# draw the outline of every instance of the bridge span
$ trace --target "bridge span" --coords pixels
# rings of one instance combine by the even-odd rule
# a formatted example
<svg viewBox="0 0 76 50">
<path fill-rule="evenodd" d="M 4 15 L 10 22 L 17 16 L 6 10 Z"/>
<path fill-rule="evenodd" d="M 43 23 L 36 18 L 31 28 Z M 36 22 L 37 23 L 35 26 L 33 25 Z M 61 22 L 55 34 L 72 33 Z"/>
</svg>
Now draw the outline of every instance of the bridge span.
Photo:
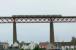
<svg viewBox="0 0 76 50">
<path fill-rule="evenodd" d="M 50 38 L 50 43 L 54 43 L 54 32 L 53 23 L 69 23 L 76 22 L 76 16 L 68 16 L 54 15 L 12 15 L 14 16 L 4 17 L 0 17 L 0 23 L 13 23 L 13 43 L 16 42 L 17 42 L 17 36 L 16 27 L 16 23 L 50 23 L 50 36 L 49 40 Z"/>
</svg>

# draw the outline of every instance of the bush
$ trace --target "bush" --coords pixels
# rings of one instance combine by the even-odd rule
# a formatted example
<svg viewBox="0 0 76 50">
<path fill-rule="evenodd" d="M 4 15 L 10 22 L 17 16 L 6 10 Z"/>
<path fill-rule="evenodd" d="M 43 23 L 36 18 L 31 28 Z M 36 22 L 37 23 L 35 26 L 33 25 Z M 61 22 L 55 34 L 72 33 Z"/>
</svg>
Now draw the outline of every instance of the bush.
<svg viewBox="0 0 76 50">
<path fill-rule="evenodd" d="M 33 50 L 45 50 L 41 48 L 38 47 L 40 46 L 36 46 Z"/>
<path fill-rule="evenodd" d="M 21 48 L 20 50 L 25 50 Z"/>
</svg>

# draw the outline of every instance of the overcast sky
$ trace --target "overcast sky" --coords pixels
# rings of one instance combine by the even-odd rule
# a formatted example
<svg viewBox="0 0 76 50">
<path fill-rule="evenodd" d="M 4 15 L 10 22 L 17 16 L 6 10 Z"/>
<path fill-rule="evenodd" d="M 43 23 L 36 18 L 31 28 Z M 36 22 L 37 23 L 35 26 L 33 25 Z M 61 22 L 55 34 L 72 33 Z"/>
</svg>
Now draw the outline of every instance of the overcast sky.
<svg viewBox="0 0 76 50">
<path fill-rule="evenodd" d="M 71 16 L 76 16 L 76 0 L 0 0 L 0 16 L 5 16 L 20 15 L 56 15 Z M 27 24 L 17 24 L 17 32 L 18 36 L 17 36 L 19 41 L 24 41 L 28 42 L 33 41 L 38 42 L 45 41 L 49 41 L 49 33 L 50 29 L 49 26 L 49 22 L 48 24 L 44 23 L 45 24 L 41 23 L 40 24 L 38 23 L 39 24 L 35 23 L 33 24 L 31 23 Z M 60 23 L 62 24 L 58 23 L 54 23 L 54 29 L 55 37 L 55 41 L 70 41 L 72 36 L 76 36 L 76 26 L 75 28 L 76 24 L 74 23 Z M 5 41 L 12 42 L 12 29 L 13 31 L 12 27 L 12 24 L 0 24 L 0 41 Z"/>
</svg>

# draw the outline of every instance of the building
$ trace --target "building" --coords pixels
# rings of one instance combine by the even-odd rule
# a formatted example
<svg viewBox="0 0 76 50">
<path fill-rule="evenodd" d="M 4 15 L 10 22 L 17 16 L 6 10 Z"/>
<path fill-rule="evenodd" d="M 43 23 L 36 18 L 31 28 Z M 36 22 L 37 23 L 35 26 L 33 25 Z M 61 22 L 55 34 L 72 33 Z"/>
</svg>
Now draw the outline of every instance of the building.
<svg viewBox="0 0 76 50">
<path fill-rule="evenodd" d="M 29 45 L 30 50 L 33 50 L 38 44 L 33 42 L 32 41 Z"/>
<path fill-rule="evenodd" d="M 7 42 L 0 42 L 0 50 L 7 49 L 8 49 L 9 45 Z"/>
<path fill-rule="evenodd" d="M 21 49 L 28 50 L 30 49 L 28 45 L 23 45 L 21 48 Z"/>
<path fill-rule="evenodd" d="M 28 50 L 30 49 L 29 46 L 30 43 L 22 43 L 21 45 L 21 49 Z"/>
<path fill-rule="evenodd" d="M 57 47 L 49 42 L 42 42 L 39 44 L 39 48 L 41 48 L 47 50 L 56 49 Z"/>
<path fill-rule="evenodd" d="M 32 50 L 38 45 L 36 43 L 32 42 L 30 43 L 24 43 L 21 48 L 21 49 L 28 50 Z"/>
<path fill-rule="evenodd" d="M 56 49 L 58 48 L 54 45 L 50 43 L 47 45 L 47 46 L 46 50 Z"/>
<path fill-rule="evenodd" d="M 50 42 L 40 42 L 39 44 L 39 48 L 45 48 L 46 49 L 49 43 Z"/>
<path fill-rule="evenodd" d="M 71 42 L 54 42 L 62 47 L 59 47 L 63 49 L 62 50 L 68 49 L 75 50 L 74 47 L 75 45 L 76 47 L 76 44 L 74 44 Z"/>
<path fill-rule="evenodd" d="M 16 41 L 12 46 L 13 47 L 19 47 L 19 45 Z"/>
</svg>

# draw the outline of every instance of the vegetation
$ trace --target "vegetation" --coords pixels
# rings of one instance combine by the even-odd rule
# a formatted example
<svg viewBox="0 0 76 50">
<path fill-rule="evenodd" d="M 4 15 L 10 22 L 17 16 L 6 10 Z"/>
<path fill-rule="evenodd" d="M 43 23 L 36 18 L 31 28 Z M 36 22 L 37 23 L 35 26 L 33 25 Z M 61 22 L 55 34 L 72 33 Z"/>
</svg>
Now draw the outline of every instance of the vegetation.
<svg viewBox="0 0 76 50">
<path fill-rule="evenodd" d="M 23 50 L 25 49 L 21 49 L 19 50 Z"/>
<path fill-rule="evenodd" d="M 39 48 L 38 44 L 33 50 L 44 50 L 46 49 Z"/>
</svg>

